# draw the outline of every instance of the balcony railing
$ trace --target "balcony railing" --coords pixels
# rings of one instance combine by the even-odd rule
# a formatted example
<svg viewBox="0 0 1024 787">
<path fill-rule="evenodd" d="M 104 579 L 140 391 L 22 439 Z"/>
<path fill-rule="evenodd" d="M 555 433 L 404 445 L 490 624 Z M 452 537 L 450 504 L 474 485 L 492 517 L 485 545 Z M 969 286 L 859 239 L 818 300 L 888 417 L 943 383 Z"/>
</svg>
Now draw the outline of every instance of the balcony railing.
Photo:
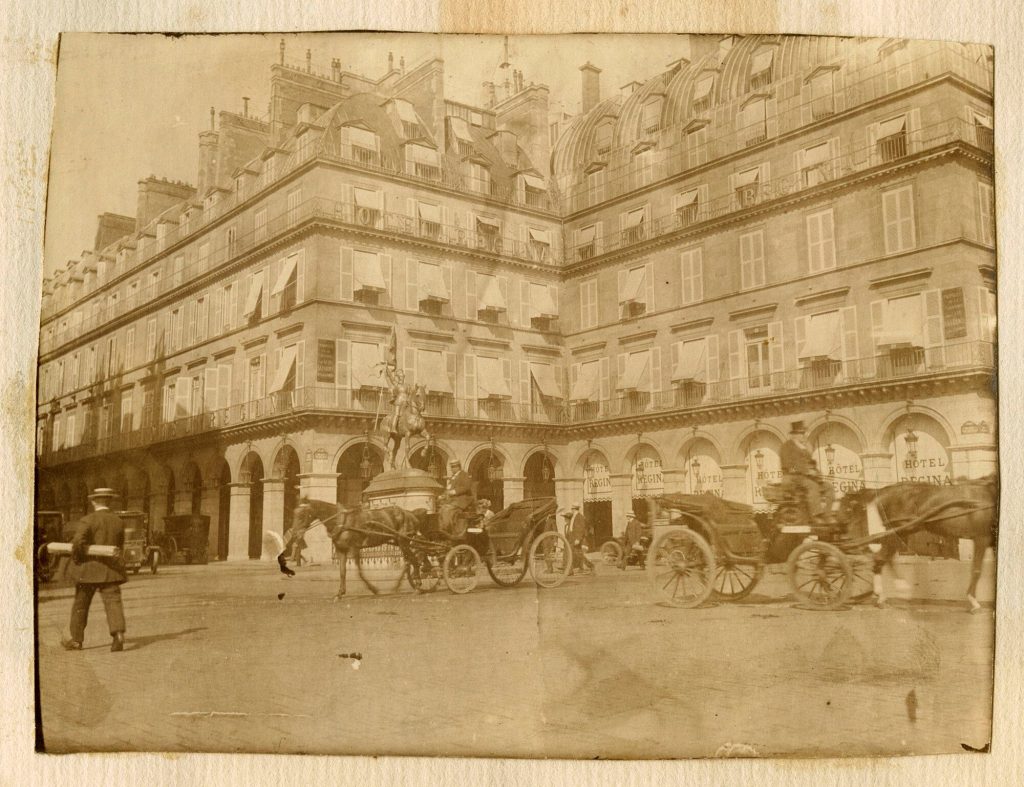
<svg viewBox="0 0 1024 787">
<path fill-rule="evenodd" d="M 719 218 L 741 210 L 791 195 L 795 192 L 863 171 L 884 163 L 891 163 L 911 155 L 960 141 L 978 145 L 977 126 L 957 117 L 924 128 L 886 138 L 869 147 L 862 147 L 824 161 L 811 168 L 785 170 L 773 167 L 774 178 L 750 185 L 690 207 L 685 212 L 677 211 L 654 216 L 650 221 L 645 221 L 642 232 L 625 231 L 605 234 L 596 245 L 594 241 L 568 247 L 565 253 L 568 260 L 582 260 L 628 247 L 649 239 L 658 237 L 701 222 Z"/>
<path fill-rule="evenodd" d="M 988 65 L 966 57 L 957 44 L 940 44 L 929 52 L 905 64 L 909 74 L 906 82 L 896 86 L 886 79 L 893 65 L 885 58 L 857 70 L 844 72 L 844 86 L 828 95 L 805 101 L 802 86 L 803 74 L 788 77 L 792 84 L 783 86 L 784 80 L 776 81 L 776 95 L 793 95 L 791 99 L 778 99 L 778 112 L 770 119 L 770 129 L 759 122 L 756 127 L 716 128 L 714 138 L 695 145 L 688 135 L 676 129 L 663 136 L 654 165 L 653 178 L 643 179 L 636 174 L 650 163 L 636 164 L 629 153 L 632 144 L 602 153 L 598 151 L 598 157 L 609 164 L 605 171 L 605 181 L 601 189 L 588 188 L 587 183 L 559 182 L 561 194 L 572 211 L 583 210 L 600 202 L 629 192 L 645 182 L 653 182 L 672 177 L 709 161 L 742 151 L 771 137 L 789 133 L 813 121 L 828 117 L 841 109 L 850 109 L 885 96 L 903 85 L 916 84 L 950 72 L 990 92 L 992 88 L 992 71 Z M 736 98 L 734 107 L 720 107 L 716 114 L 723 117 L 738 116 L 740 105 L 745 97 Z M 968 139 L 975 142 L 973 133 Z"/>
<path fill-rule="evenodd" d="M 491 424 L 579 425 L 615 417 L 683 410 L 851 385 L 883 382 L 974 369 L 992 369 L 995 365 L 994 345 L 990 342 L 969 342 L 923 349 L 897 350 L 848 361 L 831 361 L 757 376 L 681 385 L 663 392 L 630 392 L 610 399 L 569 402 L 547 398 L 541 403 L 520 403 L 505 399 L 467 399 L 433 394 L 423 415 L 428 419 L 469 419 Z M 311 412 L 377 416 L 381 390 L 374 388 L 351 389 L 319 386 L 286 391 L 221 409 L 145 425 L 75 446 L 41 451 L 40 462 L 49 466 L 114 452 L 141 449 L 156 443 L 191 437 L 280 417 Z M 152 419 L 151 411 L 142 416 L 146 423 Z"/>
</svg>

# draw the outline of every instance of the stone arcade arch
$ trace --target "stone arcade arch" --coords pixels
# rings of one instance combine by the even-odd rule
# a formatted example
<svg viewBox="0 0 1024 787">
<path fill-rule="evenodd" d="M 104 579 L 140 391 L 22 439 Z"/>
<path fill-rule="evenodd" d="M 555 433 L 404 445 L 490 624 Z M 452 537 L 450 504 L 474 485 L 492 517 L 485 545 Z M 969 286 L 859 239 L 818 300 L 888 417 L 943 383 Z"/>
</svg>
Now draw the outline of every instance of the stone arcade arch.
<svg viewBox="0 0 1024 787">
<path fill-rule="evenodd" d="M 273 465 L 273 477 L 280 480 L 283 484 L 282 515 L 281 534 L 288 531 L 292 525 L 294 511 L 298 503 L 299 491 L 299 476 L 301 469 L 299 458 L 293 446 L 286 444 L 279 449 Z"/>
<path fill-rule="evenodd" d="M 628 472 L 630 473 L 630 492 L 632 513 L 643 521 L 651 523 L 656 512 L 653 498 L 664 493 L 664 474 L 662 458 L 657 449 L 648 443 L 639 443 L 632 448 L 627 455 Z"/>
<path fill-rule="evenodd" d="M 217 476 L 218 494 L 217 541 L 217 549 L 216 558 L 222 561 L 227 559 L 228 553 L 231 495 L 231 474 L 230 467 L 226 460 L 221 459 L 219 472 Z"/>
<path fill-rule="evenodd" d="M 444 484 L 447 472 L 449 457 L 446 451 L 434 442 L 430 444 L 423 444 L 413 449 L 409 457 L 409 466 L 430 473 L 439 483 Z"/>
<path fill-rule="evenodd" d="M 697 435 L 686 442 L 680 453 L 680 462 L 682 469 L 682 491 L 688 494 L 710 494 L 724 498 L 724 479 L 721 467 L 722 459 L 718 447 L 707 437 Z"/>
<path fill-rule="evenodd" d="M 580 474 L 583 478 L 582 505 L 584 516 L 593 530 L 595 543 L 599 545 L 613 537 L 613 511 L 612 502 L 613 490 L 608 459 L 602 451 L 597 449 L 588 449 L 581 458 L 580 466 Z M 565 523 L 559 521 L 559 528 Z"/>
<path fill-rule="evenodd" d="M 248 558 L 253 559 L 260 559 L 262 551 L 263 511 L 264 496 L 263 491 L 264 468 L 262 460 L 257 452 L 251 451 L 244 457 L 241 467 L 240 481 L 249 485 Z"/>
<path fill-rule="evenodd" d="M 524 466 L 524 499 L 556 496 L 556 486 L 555 481 L 556 471 L 553 454 L 539 449 L 528 457 Z"/>
<path fill-rule="evenodd" d="M 741 452 L 747 468 L 746 475 L 746 502 L 750 503 L 756 511 L 765 511 L 771 508 L 764 496 L 765 487 L 772 483 L 778 483 L 783 479 L 779 454 L 782 443 L 781 438 L 772 431 L 765 429 L 756 429 L 741 442 Z"/>
<path fill-rule="evenodd" d="M 362 501 L 362 494 L 371 479 L 383 471 L 383 451 L 377 446 L 364 440 L 352 445 L 343 452 L 339 458 L 336 468 L 338 474 L 337 485 L 337 503 L 347 506 L 358 506 Z M 363 479 L 362 464 L 365 458 L 368 463 L 368 477 Z"/>
<path fill-rule="evenodd" d="M 493 452 L 489 446 L 478 452 L 472 459 L 467 471 L 475 485 L 477 498 L 486 498 L 491 502 L 492 510 L 497 511 L 504 508 L 504 477 L 506 473 L 506 459 L 496 447 Z M 498 472 L 498 477 L 492 479 L 491 475 Z"/>
</svg>

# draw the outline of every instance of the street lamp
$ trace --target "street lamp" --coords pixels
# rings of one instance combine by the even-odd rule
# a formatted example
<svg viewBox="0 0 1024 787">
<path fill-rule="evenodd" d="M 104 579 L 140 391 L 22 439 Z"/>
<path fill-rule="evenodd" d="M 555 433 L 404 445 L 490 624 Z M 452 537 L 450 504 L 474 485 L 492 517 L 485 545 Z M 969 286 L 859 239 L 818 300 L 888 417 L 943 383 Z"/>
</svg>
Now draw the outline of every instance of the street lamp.
<svg viewBox="0 0 1024 787">
<path fill-rule="evenodd" d="M 764 467 L 764 454 L 761 449 L 757 449 L 754 454 L 755 462 L 756 466 L 759 471 L 762 471 Z"/>
<path fill-rule="evenodd" d="M 546 440 L 542 443 L 542 460 L 541 477 L 544 482 L 548 482 L 551 477 L 551 469 L 549 464 Z"/>
<path fill-rule="evenodd" d="M 503 472 L 501 466 L 495 463 L 495 454 L 493 437 L 491 437 L 490 441 L 489 462 L 488 460 L 487 476 L 489 481 L 494 482 L 500 481 L 503 476 Z"/>
<path fill-rule="evenodd" d="M 438 479 L 442 477 L 444 469 L 436 448 L 436 442 L 432 436 L 428 442 L 428 464 L 427 468 L 429 473 L 434 477 Z"/>
<path fill-rule="evenodd" d="M 835 460 L 836 452 L 835 447 L 830 443 L 825 447 L 825 452 L 826 460 L 829 465 L 833 465 Z"/>
<path fill-rule="evenodd" d="M 911 463 L 916 462 L 918 455 L 918 438 L 912 429 L 908 426 L 907 432 L 905 437 L 905 441 L 907 454 L 907 458 Z"/>
</svg>

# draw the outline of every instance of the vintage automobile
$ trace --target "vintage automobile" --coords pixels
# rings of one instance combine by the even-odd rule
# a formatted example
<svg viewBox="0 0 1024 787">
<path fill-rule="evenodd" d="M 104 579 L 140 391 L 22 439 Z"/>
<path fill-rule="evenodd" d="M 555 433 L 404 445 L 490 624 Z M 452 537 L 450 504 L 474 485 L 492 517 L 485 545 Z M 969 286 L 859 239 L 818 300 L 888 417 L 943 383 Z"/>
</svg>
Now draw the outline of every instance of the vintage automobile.
<svg viewBox="0 0 1024 787">
<path fill-rule="evenodd" d="M 142 566 L 147 566 L 154 575 L 161 560 L 161 548 L 153 542 L 150 531 L 148 517 L 143 511 L 128 510 L 117 512 L 125 527 L 122 557 L 125 569 L 137 574 Z"/>
<path fill-rule="evenodd" d="M 210 516 L 196 514 L 182 514 L 164 516 L 164 530 L 161 543 L 167 563 L 180 559 L 187 564 L 197 563 L 204 564 L 208 562 L 208 549 Z"/>
</svg>

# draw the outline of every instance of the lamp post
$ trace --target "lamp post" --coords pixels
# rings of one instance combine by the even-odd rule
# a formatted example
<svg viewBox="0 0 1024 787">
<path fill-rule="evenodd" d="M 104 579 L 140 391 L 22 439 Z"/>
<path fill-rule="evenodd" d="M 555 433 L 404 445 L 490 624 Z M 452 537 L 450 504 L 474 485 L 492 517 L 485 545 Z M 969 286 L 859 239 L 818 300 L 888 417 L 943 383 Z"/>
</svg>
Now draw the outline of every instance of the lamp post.
<svg viewBox="0 0 1024 787">
<path fill-rule="evenodd" d="M 551 470 L 548 459 L 548 452 L 546 443 L 546 439 L 542 444 L 542 462 L 541 475 L 542 479 L 546 484 L 551 478 Z"/>
<path fill-rule="evenodd" d="M 692 475 L 691 480 L 692 488 L 699 493 L 701 486 L 700 470 L 701 464 L 698 457 L 694 457 L 690 463 Z"/>
<path fill-rule="evenodd" d="M 488 480 L 492 482 L 499 482 L 502 478 L 503 474 L 501 466 L 495 463 L 495 458 L 494 441 L 493 436 L 490 438 L 489 455 L 487 474 Z"/>
<path fill-rule="evenodd" d="M 757 449 L 754 454 L 755 463 L 758 471 L 763 471 L 764 467 L 764 454 L 761 449 Z"/>
<path fill-rule="evenodd" d="M 825 451 L 825 455 L 827 463 L 830 466 L 834 464 L 836 453 L 835 447 L 830 443 L 826 445 Z"/>
<path fill-rule="evenodd" d="M 369 433 L 368 430 L 364 433 L 364 443 L 362 455 L 362 459 L 359 466 L 361 480 L 368 481 L 371 477 L 371 467 L 369 447 Z"/>
<path fill-rule="evenodd" d="M 912 423 L 911 419 L 912 413 L 912 400 L 908 400 L 906 404 L 907 414 L 907 430 L 905 438 L 906 452 L 907 461 L 912 464 L 916 462 L 918 457 L 918 438 L 912 428 Z"/>
</svg>

